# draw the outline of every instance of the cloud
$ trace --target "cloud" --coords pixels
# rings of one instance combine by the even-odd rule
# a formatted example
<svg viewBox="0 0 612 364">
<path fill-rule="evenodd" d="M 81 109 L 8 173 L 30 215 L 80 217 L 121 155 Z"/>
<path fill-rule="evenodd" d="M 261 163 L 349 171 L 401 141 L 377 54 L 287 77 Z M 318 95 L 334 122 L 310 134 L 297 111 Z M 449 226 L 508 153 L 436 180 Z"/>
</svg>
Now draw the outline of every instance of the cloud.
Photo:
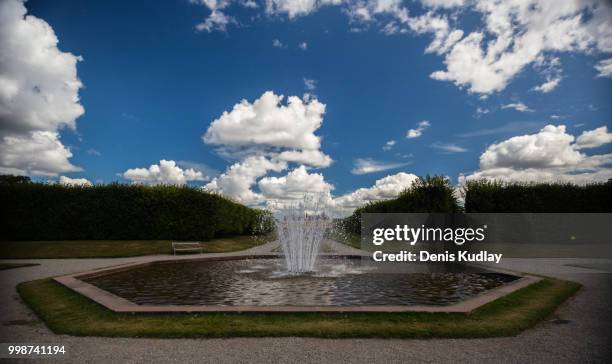
<svg viewBox="0 0 612 364">
<path fill-rule="evenodd" d="M 405 173 L 401 173 L 378 180 L 372 188 L 363 188 L 336 198 L 331 194 L 335 186 L 325 181 L 323 174 L 310 171 L 309 167 L 325 167 L 332 163 L 331 158 L 320 151 L 320 138 L 314 134 L 321 125 L 325 106 L 315 99 L 303 100 L 297 97 L 290 97 L 286 105 L 282 103 L 283 97 L 267 92 L 252 103 L 244 100 L 212 122 L 203 138 L 205 142 L 219 146 L 226 155 L 240 159 L 203 187 L 206 190 L 222 194 L 247 205 L 265 207 L 273 209 L 291 204 L 309 194 L 318 195 L 330 214 L 337 216 L 350 214 L 353 208 L 374 200 L 394 197 L 402 190 L 409 186 L 417 176 Z M 403 166 L 409 163 L 382 162 L 369 159 L 356 160 L 353 173 L 360 174 L 378 172 Z M 291 163 L 299 164 L 283 176 L 270 176 L 269 174 L 282 172 L 290 168 Z"/>
<path fill-rule="evenodd" d="M 303 78 L 304 85 L 306 89 L 310 91 L 314 91 L 315 90 L 317 85 L 317 81 L 313 79 Z"/>
<path fill-rule="evenodd" d="M 449 154 L 467 152 L 467 149 L 464 148 L 452 143 L 448 143 L 436 142 L 432 144 L 431 143 L 431 147 L 443 151 L 444 154 Z"/>
<path fill-rule="evenodd" d="M 540 128 L 545 124 L 541 122 L 511 122 L 504 125 L 494 128 L 484 129 L 480 129 L 475 131 L 458 134 L 457 136 L 462 137 L 473 137 L 491 135 L 506 133 L 515 132 L 527 129 Z"/>
<path fill-rule="evenodd" d="M 529 65 L 541 66 L 550 56 L 563 52 L 576 52 L 588 54 L 612 52 L 612 7 L 608 0 L 568 0 L 559 5 L 559 0 L 509 0 L 505 1 L 487 0 L 423 0 L 424 13 L 412 16 L 402 0 L 371 0 L 357 1 L 335 0 L 265 0 L 265 12 L 269 15 L 285 15 L 290 19 L 310 14 L 325 6 L 338 6 L 348 15 L 352 31 L 363 31 L 372 23 L 385 24 L 377 28 L 386 35 L 410 32 L 418 35 L 429 34 L 434 36 L 424 52 L 435 53 L 444 57 L 444 68 L 431 73 L 430 78 L 451 82 L 471 93 L 486 95 L 504 90 L 509 83 Z M 540 70 L 546 77 L 546 82 L 533 89 L 542 92 L 549 92 L 559 84 L 559 64 L 552 68 L 544 67 Z M 230 0 L 219 6 L 217 1 L 198 1 L 208 6 L 213 12 L 226 6 Z M 598 71 L 611 64 L 608 60 L 597 65 Z M 465 20 L 466 27 L 461 30 L 461 22 Z M 480 23 L 474 24 L 473 19 L 481 19 Z M 611 74 L 601 70 L 600 75 Z"/>
<path fill-rule="evenodd" d="M 562 78 L 558 77 L 556 78 L 550 79 L 548 80 L 544 83 L 533 88 L 534 91 L 537 91 L 543 93 L 548 93 L 555 89 L 559 84 Z"/>
<path fill-rule="evenodd" d="M 391 150 L 396 143 L 396 141 L 394 140 L 390 140 L 385 143 L 385 145 L 381 148 L 386 151 Z"/>
<path fill-rule="evenodd" d="M 537 133 L 528 135 L 516 136 L 488 147 L 480 157 L 480 170 L 466 176 L 460 176 L 460 181 L 482 178 L 510 181 L 537 182 L 569 182 L 581 184 L 604 181 L 612 177 L 612 170 L 608 167 L 612 162 L 612 154 L 593 155 L 589 156 L 580 152 L 580 148 L 588 148 L 611 142 L 607 129 L 601 128 L 585 132 L 581 135 L 582 139 L 580 144 L 576 141 L 574 136 L 567 133 L 565 125 L 547 125 Z"/>
<path fill-rule="evenodd" d="M 289 151 L 284 151 L 275 156 L 276 159 L 283 161 L 304 164 L 315 167 L 320 168 L 327 167 L 331 165 L 333 161 L 329 156 L 318 150 L 287 150 Z"/>
<path fill-rule="evenodd" d="M 301 42 L 298 46 L 301 50 L 306 51 L 308 49 L 308 45 L 307 42 Z"/>
<path fill-rule="evenodd" d="M 250 156 L 241 162 L 233 164 L 222 174 L 203 187 L 207 190 L 220 193 L 226 196 L 233 198 L 242 203 L 249 205 L 256 205 L 262 203 L 266 199 L 260 194 L 255 192 L 250 188 L 256 183 L 257 179 L 264 176 L 270 171 L 280 172 L 287 168 L 287 163 L 282 161 L 274 161 L 263 156 Z"/>
<path fill-rule="evenodd" d="M 597 76 L 600 77 L 612 77 L 612 58 L 608 58 L 599 62 L 595 67 L 598 72 L 599 72 Z"/>
<path fill-rule="evenodd" d="M 236 20 L 219 10 L 213 10 L 207 18 L 203 22 L 196 24 L 196 30 L 201 31 L 206 31 L 210 33 L 216 30 L 224 32 L 227 30 L 227 26 L 233 23 L 236 23 Z"/>
<path fill-rule="evenodd" d="M 257 184 L 257 180 L 265 176 L 271 171 L 280 172 L 288 168 L 290 163 L 319 168 L 328 166 L 334 161 L 320 150 L 321 140 L 315 133 L 322 125 L 325 106 L 316 99 L 311 97 L 303 99 L 295 96 L 288 97 L 286 105 L 283 101 L 284 97 L 268 91 L 252 103 L 244 100 L 212 122 L 203 137 L 204 143 L 219 145 L 218 153 L 241 160 L 228 168 L 226 172 L 212 180 L 205 188 L 218 192 L 247 204 L 255 205 L 265 202 L 265 196 L 251 189 Z"/>
<path fill-rule="evenodd" d="M 295 18 L 295 17 L 307 15 L 315 11 L 322 6 L 327 5 L 337 5 L 341 3 L 341 0 L 266 0 L 266 12 L 271 15 L 286 14 L 291 19 Z"/>
<path fill-rule="evenodd" d="M 70 163 L 71 151 L 59 141 L 59 130 L 65 127 L 76 131 L 76 119 L 85 113 L 79 99 L 78 92 L 82 85 L 78 78 L 76 64 L 82 58 L 57 48 L 58 40 L 51 26 L 43 20 L 31 15 L 26 15 L 27 10 L 21 0 L 4 0 L 0 4 L 0 168 L 5 173 L 52 176 L 81 169 Z"/>
<path fill-rule="evenodd" d="M 191 169 L 183 169 L 178 166 L 174 160 L 161 160 L 158 164 L 154 164 L 147 168 L 135 168 L 127 170 L 121 175 L 126 179 L 138 184 L 147 184 L 156 185 L 160 184 L 177 185 L 183 185 L 190 181 L 204 181 L 208 179 L 208 177 L 203 175 L 202 172 Z"/>
<path fill-rule="evenodd" d="M 409 129 L 406 135 L 406 138 L 412 139 L 413 138 L 417 138 L 421 136 L 426 129 L 430 127 L 430 122 L 426 120 L 423 120 L 417 124 L 417 128 L 411 129 Z"/>
<path fill-rule="evenodd" d="M 272 46 L 281 49 L 286 49 L 287 47 L 286 45 L 282 43 L 279 39 L 273 39 L 272 44 Z"/>
<path fill-rule="evenodd" d="M 68 160 L 72 155 L 71 151 L 60 142 L 58 133 L 47 131 L 34 131 L 25 136 L 15 135 L 5 136 L 0 144 L 0 173 L 5 174 L 46 176 L 55 176 L 60 173 L 81 171 L 82 169 L 71 164 Z"/>
<path fill-rule="evenodd" d="M 572 148 L 571 144 L 574 140 L 573 136 L 566 133 L 566 129 L 564 125 L 557 126 L 551 125 L 547 125 L 536 134 L 517 136 L 497 144 L 493 144 L 480 156 L 480 165 L 482 169 L 488 169 L 496 167 L 538 168 L 569 165 L 577 163 L 582 157 L 579 152 Z"/>
<path fill-rule="evenodd" d="M 213 121 L 203 137 L 204 141 L 209 144 L 220 144 L 228 146 L 265 146 L 315 150 L 320 149 L 320 137 L 313 134 L 322 124 L 325 105 L 314 99 L 304 103 L 298 96 L 290 96 L 287 100 L 287 105 L 282 104 L 283 96 L 275 94 L 271 91 L 267 91 L 258 99 L 251 103 L 244 99 L 229 112 L 225 112 L 217 119 Z"/>
<path fill-rule="evenodd" d="M 93 184 L 88 180 L 84 178 L 72 178 L 64 176 L 60 176 L 58 183 L 62 185 L 73 186 L 93 186 Z"/>
<path fill-rule="evenodd" d="M 176 161 L 176 165 L 183 169 L 192 169 L 198 172 L 200 172 L 208 179 L 213 176 L 219 175 L 219 171 L 205 164 L 192 161 L 180 160 Z"/>
<path fill-rule="evenodd" d="M 486 108 L 477 107 L 476 112 L 476 116 L 479 117 L 482 115 L 486 114 L 490 112 L 490 110 Z"/>
<path fill-rule="evenodd" d="M 436 8 L 452 8 L 461 6 L 465 4 L 465 0 L 421 0 L 421 3 L 426 6 Z"/>
<path fill-rule="evenodd" d="M 425 51 L 427 53 L 443 54 L 449 51 L 463 36 L 464 32 L 458 29 L 451 29 L 448 20 L 445 16 L 437 16 L 430 12 L 429 12 L 424 15 L 408 19 L 407 21 L 409 28 L 418 34 L 434 33 L 434 38 Z"/>
<path fill-rule="evenodd" d="M 575 145 L 575 149 L 582 149 L 593 148 L 601 146 L 612 142 L 612 133 L 608 132 L 607 126 L 603 126 L 596 129 L 588 131 L 584 131 L 581 135 L 577 137 Z"/>
<path fill-rule="evenodd" d="M 195 27 L 197 31 L 206 31 L 210 33 L 214 31 L 226 32 L 228 25 L 233 24 L 238 22 L 234 18 L 225 14 L 222 10 L 230 5 L 231 0 L 190 0 L 191 3 L 202 5 L 210 10 L 209 16 L 202 22 L 198 23 Z"/>
<path fill-rule="evenodd" d="M 127 121 L 136 122 L 140 121 L 140 117 L 139 117 L 136 115 L 130 113 L 126 113 L 124 112 L 120 114 L 120 118 Z"/>
<path fill-rule="evenodd" d="M 302 199 L 305 194 L 320 194 L 329 195 L 330 191 L 335 187 L 325 181 L 323 175 L 318 173 L 309 174 L 306 168 L 303 165 L 291 171 L 286 176 L 280 177 L 267 177 L 263 178 L 258 182 L 258 186 L 262 194 L 268 199 L 293 200 Z"/>
<path fill-rule="evenodd" d="M 446 69 L 432 73 L 431 77 L 438 80 L 452 81 L 458 86 L 467 87 L 469 92 L 487 94 L 503 90 L 511 80 L 529 64 L 538 61 L 545 53 L 560 52 L 589 52 L 593 49 L 609 53 L 612 49 L 612 9 L 606 1 L 565 1 L 561 7 L 558 1 L 552 0 L 525 1 L 515 0 L 500 2 L 478 0 L 473 2 L 473 9 L 483 16 L 485 27 L 476 29 L 454 44 L 445 54 Z"/>
<path fill-rule="evenodd" d="M 535 111 L 531 109 L 521 102 L 516 102 L 518 103 L 513 103 L 502 105 L 501 109 L 513 109 L 520 112 L 531 112 Z"/>
<path fill-rule="evenodd" d="M 364 205 L 371 201 L 375 201 L 394 198 L 401 192 L 412 185 L 413 182 L 419 178 L 416 175 L 402 172 L 379 179 L 375 182 L 374 186 L 367 188 L 360 188 L 354 191 L 335 198 L 329 203 L 337 215 L 345 216 L 351 213 L 354 209 Z"/>
<path fill-rule="evenodd" d="M 355 208 L 365 205 L 369 202 L 395 198 L 401 192 L 410 186 L 418 178 L 416 175 L 402 172 L 379 179 L 375 183 L 372 187 L 358 189 L 340 196 L 335 197 L 330 193 L 334 190 L 334 186 L 326 182 L 322 174 L 308 172 L 304 166 L 300 166 L 281 177 L 263 177 L 258 184 L 261 192 L 260 199 L 265 200 L 268 208 L 272 210 L 285 207 L 302 200 L 307 196 L 315 197 L 316 202 L 321 204 L 326 213 L 332 216 L 341 217 L 351 214 Z"/>
<path fill-rule="evenodd" d="M 253 0 L 246 0 L 241 2 L 241 5 L 247 8 L 255 9 L 259 7 L 259 5 Z"/>
<path fill-rule="evenodd" d="M 354 167 L 351 171 L 352 174 L 360 175 L 365 174 L 374 173 L 397 168 L 410 164 L 406 162 L 401 163 L 393 162 L 378 161 L 368 158 L 364 159 L 356 159 L 354 163 Z"/>
</svg>

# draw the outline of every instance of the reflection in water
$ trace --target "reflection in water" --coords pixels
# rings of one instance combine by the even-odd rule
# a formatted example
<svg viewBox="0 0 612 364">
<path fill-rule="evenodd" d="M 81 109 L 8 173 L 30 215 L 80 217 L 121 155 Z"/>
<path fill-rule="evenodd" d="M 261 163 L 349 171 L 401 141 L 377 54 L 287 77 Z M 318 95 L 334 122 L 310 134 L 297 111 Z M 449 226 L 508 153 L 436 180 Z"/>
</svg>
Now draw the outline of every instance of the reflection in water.
<svg viewBox="0 0 612 364">
<path fill-rule="evenodd" d="M 296 275 L 286 272 L 282 259 L 263 259 L 173 263 L 157 264 L 88 279 L 85 281 L 139 304 L 156 305 L 223 305 L 227 306 L 246 305 L 272 306 L 276 305 L 295 306 L 400 305 L 449 305 L 517 278 L 503 274 L 453 273 L 377 273 L 375 266 L 366 266 L 359 260 L 335 258 L 323 258 L 318 260 L 316 270 L 311 273 Z"/>
</svg>

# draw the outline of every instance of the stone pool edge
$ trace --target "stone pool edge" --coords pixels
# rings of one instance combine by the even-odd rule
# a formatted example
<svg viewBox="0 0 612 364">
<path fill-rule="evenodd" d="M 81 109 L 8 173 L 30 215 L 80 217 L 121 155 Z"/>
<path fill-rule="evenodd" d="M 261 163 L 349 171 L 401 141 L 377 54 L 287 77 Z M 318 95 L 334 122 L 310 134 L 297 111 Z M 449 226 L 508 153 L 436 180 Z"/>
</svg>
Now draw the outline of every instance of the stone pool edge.
<svg viewBox="0 0 612 364">
<path fill-rule="evenodd" d="M 173 263 L 180 259 L 163 259 L 130 263 L 78 273 L 54 277 L 55 281 L 114 312 L 123 313 L 297 313 L 302 312 L 325 313 L 384 313 L 417 312 L 446 313 L 469 313 L 478 308 L 497 299 L 542 280 L 544 278 L 512 272 L 512 274 L 521 278 L 457 303 L 445 306 L 432 306 L 420 305 L 408 306 L 404 305 L 384 306 L 217 306 L 195 305 L 139 305 L 86 282 L 81 278 L 90 278 L 95 276 L 104 275 L 143 266 L 155 264 Z M 200 257 L 183 259 L 191 261 L 211 261 L 245 259 L 278 258 L 279 254 L 253 255 L 238 254 L 219 257 Z M 359 257 L 359 255 L 344 255 L 339 254 L 333 256 L 352 257 Z M 496 270 L 488 268 L 492 271 Z"/>
</svg>

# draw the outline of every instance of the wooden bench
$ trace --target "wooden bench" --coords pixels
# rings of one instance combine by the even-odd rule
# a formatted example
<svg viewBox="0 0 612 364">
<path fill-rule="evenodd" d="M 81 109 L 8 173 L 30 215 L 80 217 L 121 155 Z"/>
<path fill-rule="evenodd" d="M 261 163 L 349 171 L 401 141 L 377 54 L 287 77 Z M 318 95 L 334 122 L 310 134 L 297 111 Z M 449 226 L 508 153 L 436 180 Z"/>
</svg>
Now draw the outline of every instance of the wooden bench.
<svg viewBox="0 0 612 364">
<path fill-rule="evenodd" d="M 202 251 L 202 247 L 200 243 L 198 242 L 172 242 L 172 245 L 173 255 L 176 255 L 177 252 L 198 251 L 201 255 Z"/>
</svg>

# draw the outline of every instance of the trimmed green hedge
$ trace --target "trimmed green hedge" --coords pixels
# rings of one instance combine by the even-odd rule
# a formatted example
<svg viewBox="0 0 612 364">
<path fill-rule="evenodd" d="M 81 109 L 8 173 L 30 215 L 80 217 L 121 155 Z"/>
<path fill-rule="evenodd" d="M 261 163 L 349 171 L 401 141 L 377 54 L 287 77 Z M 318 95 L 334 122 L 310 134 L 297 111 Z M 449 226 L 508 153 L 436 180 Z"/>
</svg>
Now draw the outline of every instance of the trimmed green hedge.
<svg viewBox="0 0 612 364">
<path fill-rule="evenodd" d="M 91 187 L 73 187 L 36 183 L 0 183 L 0 214 L 2 221 L 0 240 L 207 240 L 221 236 L 251 234 L 258 228 L 262 212 L 231 201 L 218 195 L 209 193 L 193 187 L 128 185 L 120 184 L 98 185 Z"/>
<path fill-rule="evenodd" d="M 514 183 L 506 183 L 498 181 L 478 180 L 466 183 L 465 200 L 465 211 L 469 213 L 516 213 L 520 212 L 527 213 L 561 213 L 578 212 L 591 213 L 612 212 L 612 182 L 593 184 L 582 186 L 570 184 L 556 184 L 542 183 L 536 184 Z"/>
<path fill-rule="evenodd" d="M 425 213 L 429 212 L 448 213 L 456 213 L 462 210 L 460 206 L 453 187 L 448 179 L 442 176 L 425 177 L 421 177 L 413 183 L 411 187 L 402 192 L 394 199 L 371 202 L 366 205 L 355 210 L 352 215 L 342 221 L 343 229 L 357 234 L 361 234 L 361 213 Z"/>
</svg>

